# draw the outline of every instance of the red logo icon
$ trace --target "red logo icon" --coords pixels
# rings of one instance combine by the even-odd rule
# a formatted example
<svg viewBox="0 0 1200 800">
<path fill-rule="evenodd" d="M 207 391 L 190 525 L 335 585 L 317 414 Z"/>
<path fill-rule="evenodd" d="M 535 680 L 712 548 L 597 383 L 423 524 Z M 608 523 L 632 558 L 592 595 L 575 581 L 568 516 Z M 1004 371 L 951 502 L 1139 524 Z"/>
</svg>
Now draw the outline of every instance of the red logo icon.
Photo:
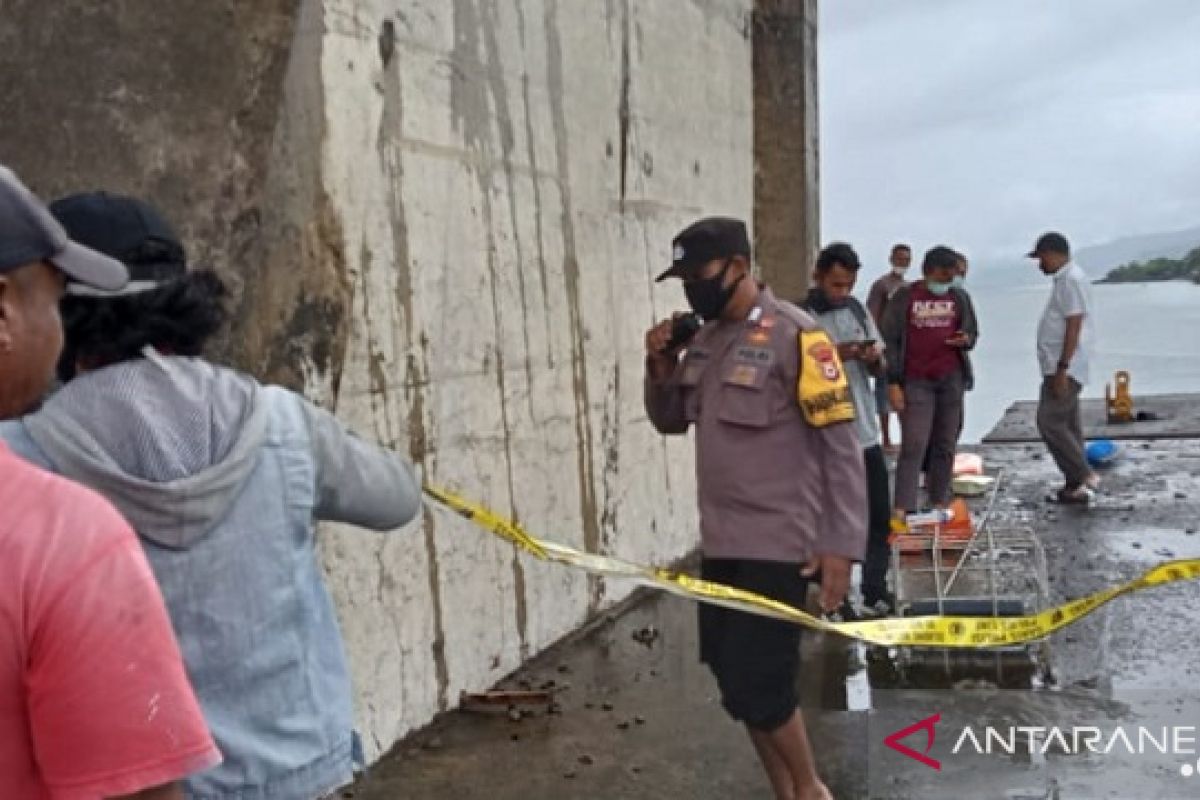
<svg viewBox="0 0 1200 800">
<path fill-rule="evenodd" d="M 808 354 L 817 362 L 825 379 L 832 382 L 838 380 L 840 376 L 836 351 L 831 345 L 826 342 L 819 341 L 808 348 Z"/>
<path fill-rule="evenodd" d="M 903 729 L 897 731 L 886 737 L 884 741 L 885 745 L 906 756 L 936 770 L 941 771 L 941 762 L 927 755 L 935 743 L 935 726 L 941 719 L 940 712 Z M 921 730 L 925 730 L 927 738 L 924 752 L 917 752 L 899 741 Z"/>
</svg>

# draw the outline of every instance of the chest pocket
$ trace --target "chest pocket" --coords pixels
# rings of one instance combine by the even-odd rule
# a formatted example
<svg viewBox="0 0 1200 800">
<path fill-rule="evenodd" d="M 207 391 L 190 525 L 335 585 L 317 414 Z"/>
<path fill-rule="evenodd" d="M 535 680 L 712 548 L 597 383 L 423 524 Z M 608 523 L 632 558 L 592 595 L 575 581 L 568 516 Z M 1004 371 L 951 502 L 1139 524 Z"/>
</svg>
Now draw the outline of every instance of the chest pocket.
<svg viewBox="0 0 1200 800">
<path fill-rule="evenodd" d="M 699 419 L 700 409 L 700 382 L 708 368 L 711 361 L 710 353 L 706 348 L 698 347 L 691 347 L 686 352 L 679 379 L 679 384 L 684 390 L 684 415 L 687 420 L 694 423 Z"/>
<path fill-rule="evenodd" d="M 772 393 L 768 379 L 772 367 L 768 365 L 754 365 L 742 363 L 732 363 L 724 366 L 723 373 L 720 377 L 721 384 L 718 390 L 720 406 L 717 415 L 721 421 L 733 425 L 750 428 L 764 428 L 770 424 L 772 416 Z"/>
</svg>

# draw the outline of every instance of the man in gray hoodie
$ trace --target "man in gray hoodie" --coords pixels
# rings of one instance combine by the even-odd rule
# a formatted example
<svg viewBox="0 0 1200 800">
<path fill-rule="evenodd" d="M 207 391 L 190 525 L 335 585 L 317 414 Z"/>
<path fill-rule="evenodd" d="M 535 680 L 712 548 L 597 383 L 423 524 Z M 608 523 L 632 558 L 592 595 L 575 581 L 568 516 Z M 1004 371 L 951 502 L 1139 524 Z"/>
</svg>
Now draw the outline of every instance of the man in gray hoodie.
<svg viewBox="0 0 1200 800">
<path fill-rule="evenodd" d="M 350 680 L 340 633 L 315 550 L 315 521 L 334 520 L 383 531 L 401 527 L 418 515 L 421 492 L 412 467 L 403 458 L 352 436 L 335 418 L 291 391 L 267 385 L 199 358 L 203 345 L 225 323 L 225 286 L 212 271 L 189 271 L 179 238 L 153 208 L 132 198 L 96 193 L 61 199 L 50 208 L 73 238 L 126 263 L 131 283 L 114 294 L 69 284 L 62 309 L 67 342 L 58 372 L 65 385 L 35 414 L 0 425 L 0 438 L 26 459 L 94 488 L 115 504 L 137 531 L 166 601 L 190 677 L 225 763 L 187 780 L 187 794 L 197 798 L 317 798 L 350 781 L 355 757 Z"/>
</svg>

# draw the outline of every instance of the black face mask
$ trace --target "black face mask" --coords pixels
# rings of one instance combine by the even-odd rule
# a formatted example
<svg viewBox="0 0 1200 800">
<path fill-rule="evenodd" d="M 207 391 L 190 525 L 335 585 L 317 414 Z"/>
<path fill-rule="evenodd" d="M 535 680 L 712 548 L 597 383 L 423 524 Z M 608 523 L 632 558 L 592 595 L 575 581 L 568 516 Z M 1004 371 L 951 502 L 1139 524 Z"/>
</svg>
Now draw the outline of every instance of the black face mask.
<svg viewBox="0 0 1200 800">
<path fill-rule="evenodd" d="M 723 287 L 723 280 L 732 262 L 730 258 L 717 275 L 709 279 L 685 282 L 684 288 L 687 299 L 692 309 L 706 321 L 718 319 L 732 297 L 737 286 L 745 276 L 745 272 L 728 287 Z"/>
</svg>

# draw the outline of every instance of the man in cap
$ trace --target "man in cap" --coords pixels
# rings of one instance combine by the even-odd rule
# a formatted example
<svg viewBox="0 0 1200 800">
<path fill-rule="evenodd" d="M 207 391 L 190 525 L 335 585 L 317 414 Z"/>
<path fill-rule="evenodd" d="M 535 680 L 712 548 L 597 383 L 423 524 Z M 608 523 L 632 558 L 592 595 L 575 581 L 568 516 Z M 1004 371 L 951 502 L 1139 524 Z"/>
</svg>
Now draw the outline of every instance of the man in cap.
<svg viewBox="0 0 1200 800">
<path fill-rule="evenodd" d="M 326 796 L 351 780 L 358 749 L 354 734 L 351 681 L 342 639 L 317 553 L 317 520 L 337 521 L 383 531 L 410 523 L 420 509 L 420 488 L 408 460 L 351 434 L 337 419 L 299 395 L 209 362 L 199 356 L 226 320 L 226 287 L 213 270 L 189 269 L 183 244 L 155 208 L 136 198 L 95 191 L 58 200 L 50 208 L 72 237 L 126 263 L 132 281 L 118 292 L 69 285 L 62 307 L 67 344 L 58 371 L 65 384 L 37 413 L 0 426 L 0 439 L 26 458 L 96 489 L 113 502 L 133 524 L 157 578 L 196 690 L 225 762 L 186 780 L 187 794 L 198 797 L 312 799 Z"/>
<path fill-rule="evenodd" d="M 663 434 L 682 434 L 695 426 L 703 577 L 802 607 L 809 583 L 820 572 L 820 604 L 827 613 L 845 600 L 851 563 L 864 557 L 867 506 L 862 452 L 853 425 L 853 406 L 843 366 L 829 338 L 807 314 L 779 299 L 751 276 L 751 251 L 745 224 L 735 219 L 714 216 L 694 223 L 673 239 L 673 264 L 658 278 L 679 277 L 693 312 L 705 322 L 688 342 L 678 318 L 661 322 L 646 333 L 645 405 L 652 424 Z M 700 656 L 715 675 L 727 713 L 745 724 L 778 799 L 830 798 L 817 773 L 796 695 L 800 628 L 774 619 L 702 604 L 699 609 Z"/>
<path fill-rule="evenodd" d="M 89 491 L 26 463 L 0 443 L 0 702 L 0 783 L 7 798 L 100 797 L 181 798 L 178 780 L 221 761 L 188 682 L 159 590 L 133 531 L 107 502 Z M 118 290 L 128 279 L 122 264 L 69 240 L 63 229 L 8 169 L 0 166 L 0 419 L 18 416 L 38 406 L 49 386 L 63 341 L 58 308 L 66 279 L 103 290 Z"/>
<path fill-rule="evenodd" d="M 1037 426 L 1040 434 L 1065 479 L 1065 484 L 1054 497 L 1058 502 L 1068 504 L 1088 504 L 1099 486 L 1099 478 L 1090 468 L 1086 458 L 1079 399 L 1083 387 L 1088 381 L 1095 331 L 1091 294 L 1086 275 L 1080 266 L 1071 261 L 1069 242 L 1060 232 L 1048 232 L 1039 237 L 1028 257 L 1036 259 L 1042 272 L 1053 277 L 1053 286 L 1037 330 L 1037 354 L 1043 378 L 1037 412 Z"/>
</svg>

